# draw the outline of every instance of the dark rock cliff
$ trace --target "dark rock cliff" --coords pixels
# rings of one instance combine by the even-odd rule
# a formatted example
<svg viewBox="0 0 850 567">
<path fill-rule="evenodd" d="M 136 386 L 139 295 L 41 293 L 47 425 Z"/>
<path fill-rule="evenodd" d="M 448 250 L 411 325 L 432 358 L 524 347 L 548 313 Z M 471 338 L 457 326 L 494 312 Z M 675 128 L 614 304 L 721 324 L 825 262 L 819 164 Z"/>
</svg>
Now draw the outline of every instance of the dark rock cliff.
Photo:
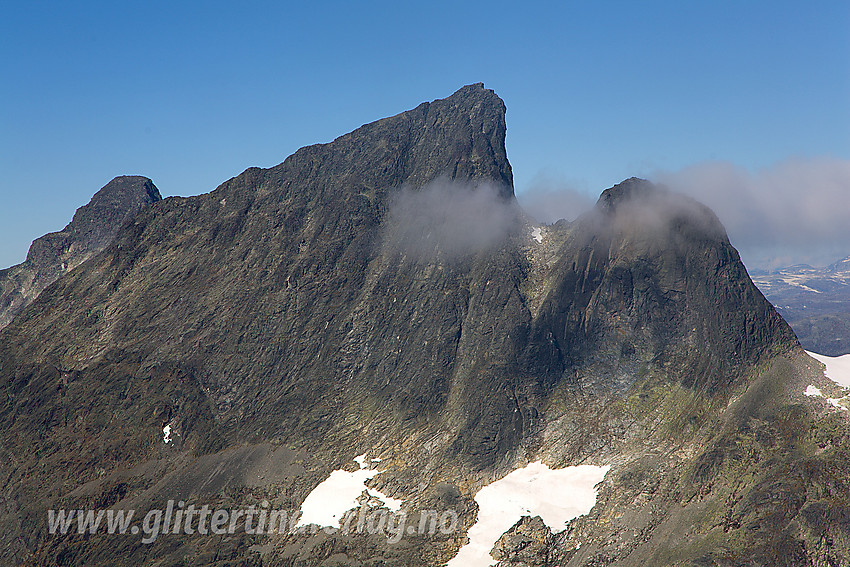
<svg viewBox="0 0 850 567">
<path fill-rule="evenodd" d="M 535 325 L 538 346 L 545 334 L 550 333 L 558 356 L 572 364 L 606 352 L 616 356 L 639 352 L 660 366 L 679 365 L 677 374 L 685 385 L 713 394 L 724 387 L 746 367 L 797 343 L 790 329 L 753 284 L 718 219 L 708 208 L 690 199 L 634 177 L 603 192 L 595 209 L 576 221 L 548 277 L 556 284 L 548 290 Z M 558 367 L 547 361 L 547 368 Z"/>
<path fill-rule="evenodd" d="M 480 83 L 323 144 L 302 148 L 273 169 L 249 169 L 205 196 L 167 199 L 139 213 L 86 268 L 69 272 L 47 289 L 0 334 L 2 456 L 0 476 L 5 503 L 2 561 L 49 565 L 200 557 L 198 564 L 318 565 L 327 559 L 339 564 L 436 565 L 449 559 L 462 541 L 462 535 L 413 541 L 397 548 L 373 539 L 358 543 L 341 537 L 230 538 L 224 547 L 210 539 L 165 540 L 147 548 L 136 539 L 60 538 L 45 534 L 44 511 L 49 507 L 133 505 L 143 509 L 176 497 L 222 506 L 269 499 L 277 507 L 296 507 L 327 473 L 365 451 L 383 457 L 382 490 L 421 508 L 452 505 L 467 528 L 474 519 L 473 489 L 520 463 L 542 458 L 555 467 L 593 460 L 641 469 L 649 452 L 674 489 L 652 496 L 653 510 L 669 511 L 691 487 L 687 467 L 700 448 L 682 448 L 699 438 L 708 448 L 725 409 L 772 361 L 799 351 L 793 333 L 753 285 L 717 219 L 704 206 L 633 178 L 604 192 L 595 210 L 575 222 L 545 227 L 538 243 L 513 198 L 512 175 L 505 151 L 505 105 Z M 636 507 L 613 496 L 634 477 L 617 471 L 596 515 L 577 523 L 574 531 L 607 558 L 624 559 L 634 549 L 607 514 Z M 570 560 L 564 537 L 541 539 L 546 554 Z M 259 542 L 271 546 L 261 559 L 248 549 Z M 173 443 L 163 443 L 163 426 L 173 431 Z M 660 524 L 646 520 L 646 534 Z"/>
<path fill-rule="evenodd" d="M 114 179 L 96 193 L 88 204 L 78 209 L 70 223 L 61 231 L 47 234 L 33 241 L 25 262 L 0 271 L 0 328 L 4 327 L 46 287 L 55 281 L 62 274 L 74 268 L 106 247 L 126 221 L 151 204 L 161 200 L 159 192 L 150 179 L 138 176 L 121 176 Z"/>
</svg>

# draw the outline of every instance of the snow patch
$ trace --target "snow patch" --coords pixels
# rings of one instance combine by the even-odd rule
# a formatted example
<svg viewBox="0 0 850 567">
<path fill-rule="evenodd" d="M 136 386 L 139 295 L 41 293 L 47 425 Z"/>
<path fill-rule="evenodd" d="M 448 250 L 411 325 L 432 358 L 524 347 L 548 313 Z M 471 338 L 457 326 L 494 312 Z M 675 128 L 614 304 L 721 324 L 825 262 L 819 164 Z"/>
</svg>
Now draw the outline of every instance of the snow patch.
<svg viewBox="0 0 850 567">
<path fill-rule="evenodd" d="M 794 285 L 801 288 L 806 291 L 811 292 L 818 293 L 822 293 L 822 292 L 816 289 L 810 287 L 803 284 L 792 284 Z"/>
<path fill-rule="evenodd" d="M 163 441 L 166 445 L 173 441 L 172 440 L 172 428 L 170 423 L 163 427 Z"/>
<path fill-rule="evenodd" d="M 379 474 L 377 470 L 366 468 L 366 454 L 353 458 L 361 469 L 353 472 L 342 470 L 334 470 L 327 479 L 314 488 L 301 505 L 301 516 L 295 527 L 313 524 L 323 527 L 331 527 L 338 528 L 346 512 L 359 506 L 358 500 L 365 492 L 371 498 L 379 500 L 389 509 L 394 512 L 398 512 L 403 504 L 403 500 L 392 498 L 373 488 L 367 488 L 365 482 Z"/>
<path fill-rule="evenodd" d="M 467 533 L 469 541 L 448 564 L 447 567 L 487 567 L 496 563 L 490 555 L 490 550 L 501 535 L 509 529 L 523 516 L 539 516 L 550 529 L 556 533 L 564 530 L 570 520 L 588 513 L 596 503 L 596 485 L 603 480 L 610 467 L 586 465 L 574 466 L 554 470 L 540 462 L 534 462 L 480 489 L 474 498 L 479 507 L 477 520 Z"/>
<path fill-rule="evenodd" d="M 827 356 L 808 351 L 805 351 L 808 355 L 822 363 L 826 366 L 825 372 L 825 376 L 834 382 L 845 388 L 850 388 L 850 354 L 834 357 Z"/>
<path fill-rule="evenodd" d="M 801 282 L 807 282 L 809 278 L 805 277 L 784 277 L 780 279 L 787 285 L 801 288 L 805 291 L 817 293 L 822 293 L 821 291 L 810 287 Z"/>
<path fill-rule="evenodd" d="M 824 375 L 831 380 L 846 390 L 850 388 L 850 355 L 844 355 L 837 357 L 831 357 L 807 351 L 807 354 L 825 365 Z M 810 384 L 804 392 L 806 396 L 823 398 L 831 405 L 841 410 L 848 411 L 850 403 L 850 394 L 844 396 L 840 398 L 826 398 L 820 389 Z"/>
<path fill-rule="evenodd" d="M 844 396 L 841 398 L 826 398 L 820 389 L 810 384 L 805 391 L 804 394 L 810 397 L 819 397 L 824 398 L 827 403 L 841 410 L 848 411 L 848 407 L 844 405 L 843 401 L 850 403 L 850 396 Z"/>
<path fill-rule="evenodd" d="M 813 397 L 824 397 L 820 389 L 810 384 L 807 388 L 804 393 L 806 396 Z"/>
<path fill-rule="evenodd" d="M 542 243 L 543 239 L 543 236 L 541 227 L 534 227 L 531 232 L 531 235 L 533 239 L 535 239 L 538 243 Z"/>
</svg>

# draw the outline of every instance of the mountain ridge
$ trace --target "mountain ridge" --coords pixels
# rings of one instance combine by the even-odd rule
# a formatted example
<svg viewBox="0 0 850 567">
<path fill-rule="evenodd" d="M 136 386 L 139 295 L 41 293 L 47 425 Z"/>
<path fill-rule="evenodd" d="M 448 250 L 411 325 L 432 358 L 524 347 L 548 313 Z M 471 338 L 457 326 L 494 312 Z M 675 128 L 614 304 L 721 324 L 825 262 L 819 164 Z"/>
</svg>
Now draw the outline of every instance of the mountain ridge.
<svg viewBox="0 0 850 567">
<path fill-rule="evenodd" d="M 0 563 L 42 565 L 179 561 L 201 564 L 339 565 L 440 565 L 454 557 L 477 513 L 475 490 L 536 459 L 554 468 L 586 463 L 612 466 L 601 486 L 596 508 L 541 545 L 533 560 L 542 566 L 553 557 L 564 565 L 653 564 L 763 564 L 770 553 L 789 549 L 778 564 L 792 565 L 802 556 L 824 560 L 842 555 L 817 543 L 824 533 L 841 542 L 848 530 L 820 519 L 814 509 L 837 511 L 807 474 L 841 465 L 844 438 L 829 407 L 802 394 L 810 382 L 832 394 L 786 324 L 753 284 L 717 219 L 707 208 L 634 177 L 602 193 L 597 208 L 574 222 L 540 227 L 539 240 L 514 201 L 510 166 L 504 147 L 506 105 L 479 83 L 322 144 L 304 148 L 270 169 L 251 168 L 197 198 L 168 198 L 134 216 L 102 252 L 49 287 L 0 334 L 2 452 L 0 470 L 7 507 L 0 517 Z M 47 535 L 43 520 L 46 509 L 127 506 L 146 511 L 170 499 L 231 508 L 267 500 L 275 508 L 296 509 L 321 481 L 365 452 L 382 460 L 372 486 L 416 510 L 455 510 L 460 532 L 412 538 L 395 547 L 380 536 L 347 537 L 341 534 L 164 538 L 146 547 L 138 539 Z M 451 251 L 428 231 L 454 226 L 456 203 L 485 204 L 505 229 L 482 245 Z M 426 197 L 401 211 L 429 213 L 420 229 L 429 253 L 424 256 L 388 240 L 412 217 L 398 214 L 403 195 Z M 789 491 L 804 477 L 814 488 L 789 504 L 760 504 L 768 487 Z M 791 467 L 803 476 L 781 476 Z"/>
</svg>

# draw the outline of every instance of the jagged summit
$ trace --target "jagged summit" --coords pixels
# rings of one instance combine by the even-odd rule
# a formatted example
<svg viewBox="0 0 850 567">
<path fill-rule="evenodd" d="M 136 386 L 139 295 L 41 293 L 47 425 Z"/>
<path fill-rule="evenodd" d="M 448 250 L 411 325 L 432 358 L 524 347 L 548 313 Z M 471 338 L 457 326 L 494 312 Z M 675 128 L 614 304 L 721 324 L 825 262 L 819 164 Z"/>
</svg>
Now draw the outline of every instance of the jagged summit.
<svg viewBox="0 0 850 567">
<path fill-rule="evenodd" d="M 84 253 L 64 264 L 79 264 L 83 254 L 97 249 L 102 249 L 113 237 L 122 224 L 146 207 L 162 199 L 158 190 L 150 179 L 142 176 L 117 176 L 97 192 L 87 204 L 77 209 L 71 222 L 61 231 L 49 234 L 34 241 L 28 252 L 27 262 L 46 270 L 62 251 L 56 245 L 71 247 L 77 252 Z"/>
<path fill-rule="evenodd" d="M 612 212 L 619 206 L 640 199 L 647 199 L 655 197 L 662 197 L 668 195 L 669 191 L 665 188 L 660 187 L 644 179 L 635 177 L 631 177 L 614 186 L 603 191 L 597 202 L 597 207 L 604 212 Z"/>
<path fill-rule="evenodd" d="M 151 179 L 143 176 L 126 175 L 116 177 L 95 193 L 90 202 L 77 210 L 69 226 L 75 230 L 80 229 L 83 225 L 108 224 L 113 215 L 125 218 L 134 215 L 137 210 L 162 199 L 161 195 Z"/>
<path fill-rule="evenodd" d="M 652 234 L 657 238 L 669 237 L 671 233 L 677 233 L 695 240 L 707 239 L 728 242 L 726 231 L 719 219 L 711 209 L 688 196 L 672 191 L 665 186 L 655 184 L 644 179 L 632 177 L 602 192 L 590 216 L 601 215 L 612 220 L 612 226 L 623 232 L 638 236 Z"/>
<path fill-rule="evenodd" d="M 33 242 L 23 263 L 0 271 L 0 328 L 5 326 L 45 288 L 65 272 L 69 271 L 105 248 L 113 239 L 121 226 L 128 220 L 150 205 L 163 199 L 150 179 L 139 176 L 120 176 L 115 178 L 97 192 L 87 204 L 77 209 L 70 223 L 60 231 L 44 235 Z"/>
<path fill-rule="evenodd" d="M 506 198 L 513 198 L 513 178 L 505 147 L 505 103 L 493 92 L 479 83 L 463 87 L 447 98 L 423 103 L 411 110 L 367 124 L 328 143 L 311 145 L 300 149 L 281 164 L 268 170 L 250 169 L 243 176 L 262 175 L 269 184 L 285 189 L 298 186 L 300 190 L 319 193 L 327 200 L 347 197 L 336 191 L 353 191 L 372 194 L 382 200 L 391 190 L 403 187 L 419 188 L 438 178 L 493 182 Z M 308 199 L 317 195 L 309 193 L 295 198 Z"/>
</svg>

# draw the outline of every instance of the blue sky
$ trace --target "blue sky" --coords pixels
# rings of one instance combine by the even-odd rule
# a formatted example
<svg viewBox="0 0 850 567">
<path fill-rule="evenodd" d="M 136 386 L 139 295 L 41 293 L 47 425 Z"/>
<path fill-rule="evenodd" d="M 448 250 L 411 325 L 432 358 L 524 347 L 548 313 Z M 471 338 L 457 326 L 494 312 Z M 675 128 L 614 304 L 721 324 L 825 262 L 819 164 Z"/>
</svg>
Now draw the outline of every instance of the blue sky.
<svg viewBox="0 0 850 567">
<path fill-rule="evenodd" d="M 850 159 L 850 2 L 664 2 L 400 3 L 83 2 L 4 2 L 0 14 L 0 197 L 0 268 L 22 261 L 32 238 L 63 227 L 92 194 L 118 174 L 148 175 L 165 195 L 191 195 L 208 191 L 250 166 L 272 167 L 303 145 L 328 141 L 365 123 L 450 94 L 462 85 L 482 81 L 504 99 L 508 108 L 508 150 L 519 195 L 538 187 L 565 187 L 592 195 L 629 176 L 679 171 L 704 162 L 721 162 L 755 174 L 790 159 Z"/>
</svg>

